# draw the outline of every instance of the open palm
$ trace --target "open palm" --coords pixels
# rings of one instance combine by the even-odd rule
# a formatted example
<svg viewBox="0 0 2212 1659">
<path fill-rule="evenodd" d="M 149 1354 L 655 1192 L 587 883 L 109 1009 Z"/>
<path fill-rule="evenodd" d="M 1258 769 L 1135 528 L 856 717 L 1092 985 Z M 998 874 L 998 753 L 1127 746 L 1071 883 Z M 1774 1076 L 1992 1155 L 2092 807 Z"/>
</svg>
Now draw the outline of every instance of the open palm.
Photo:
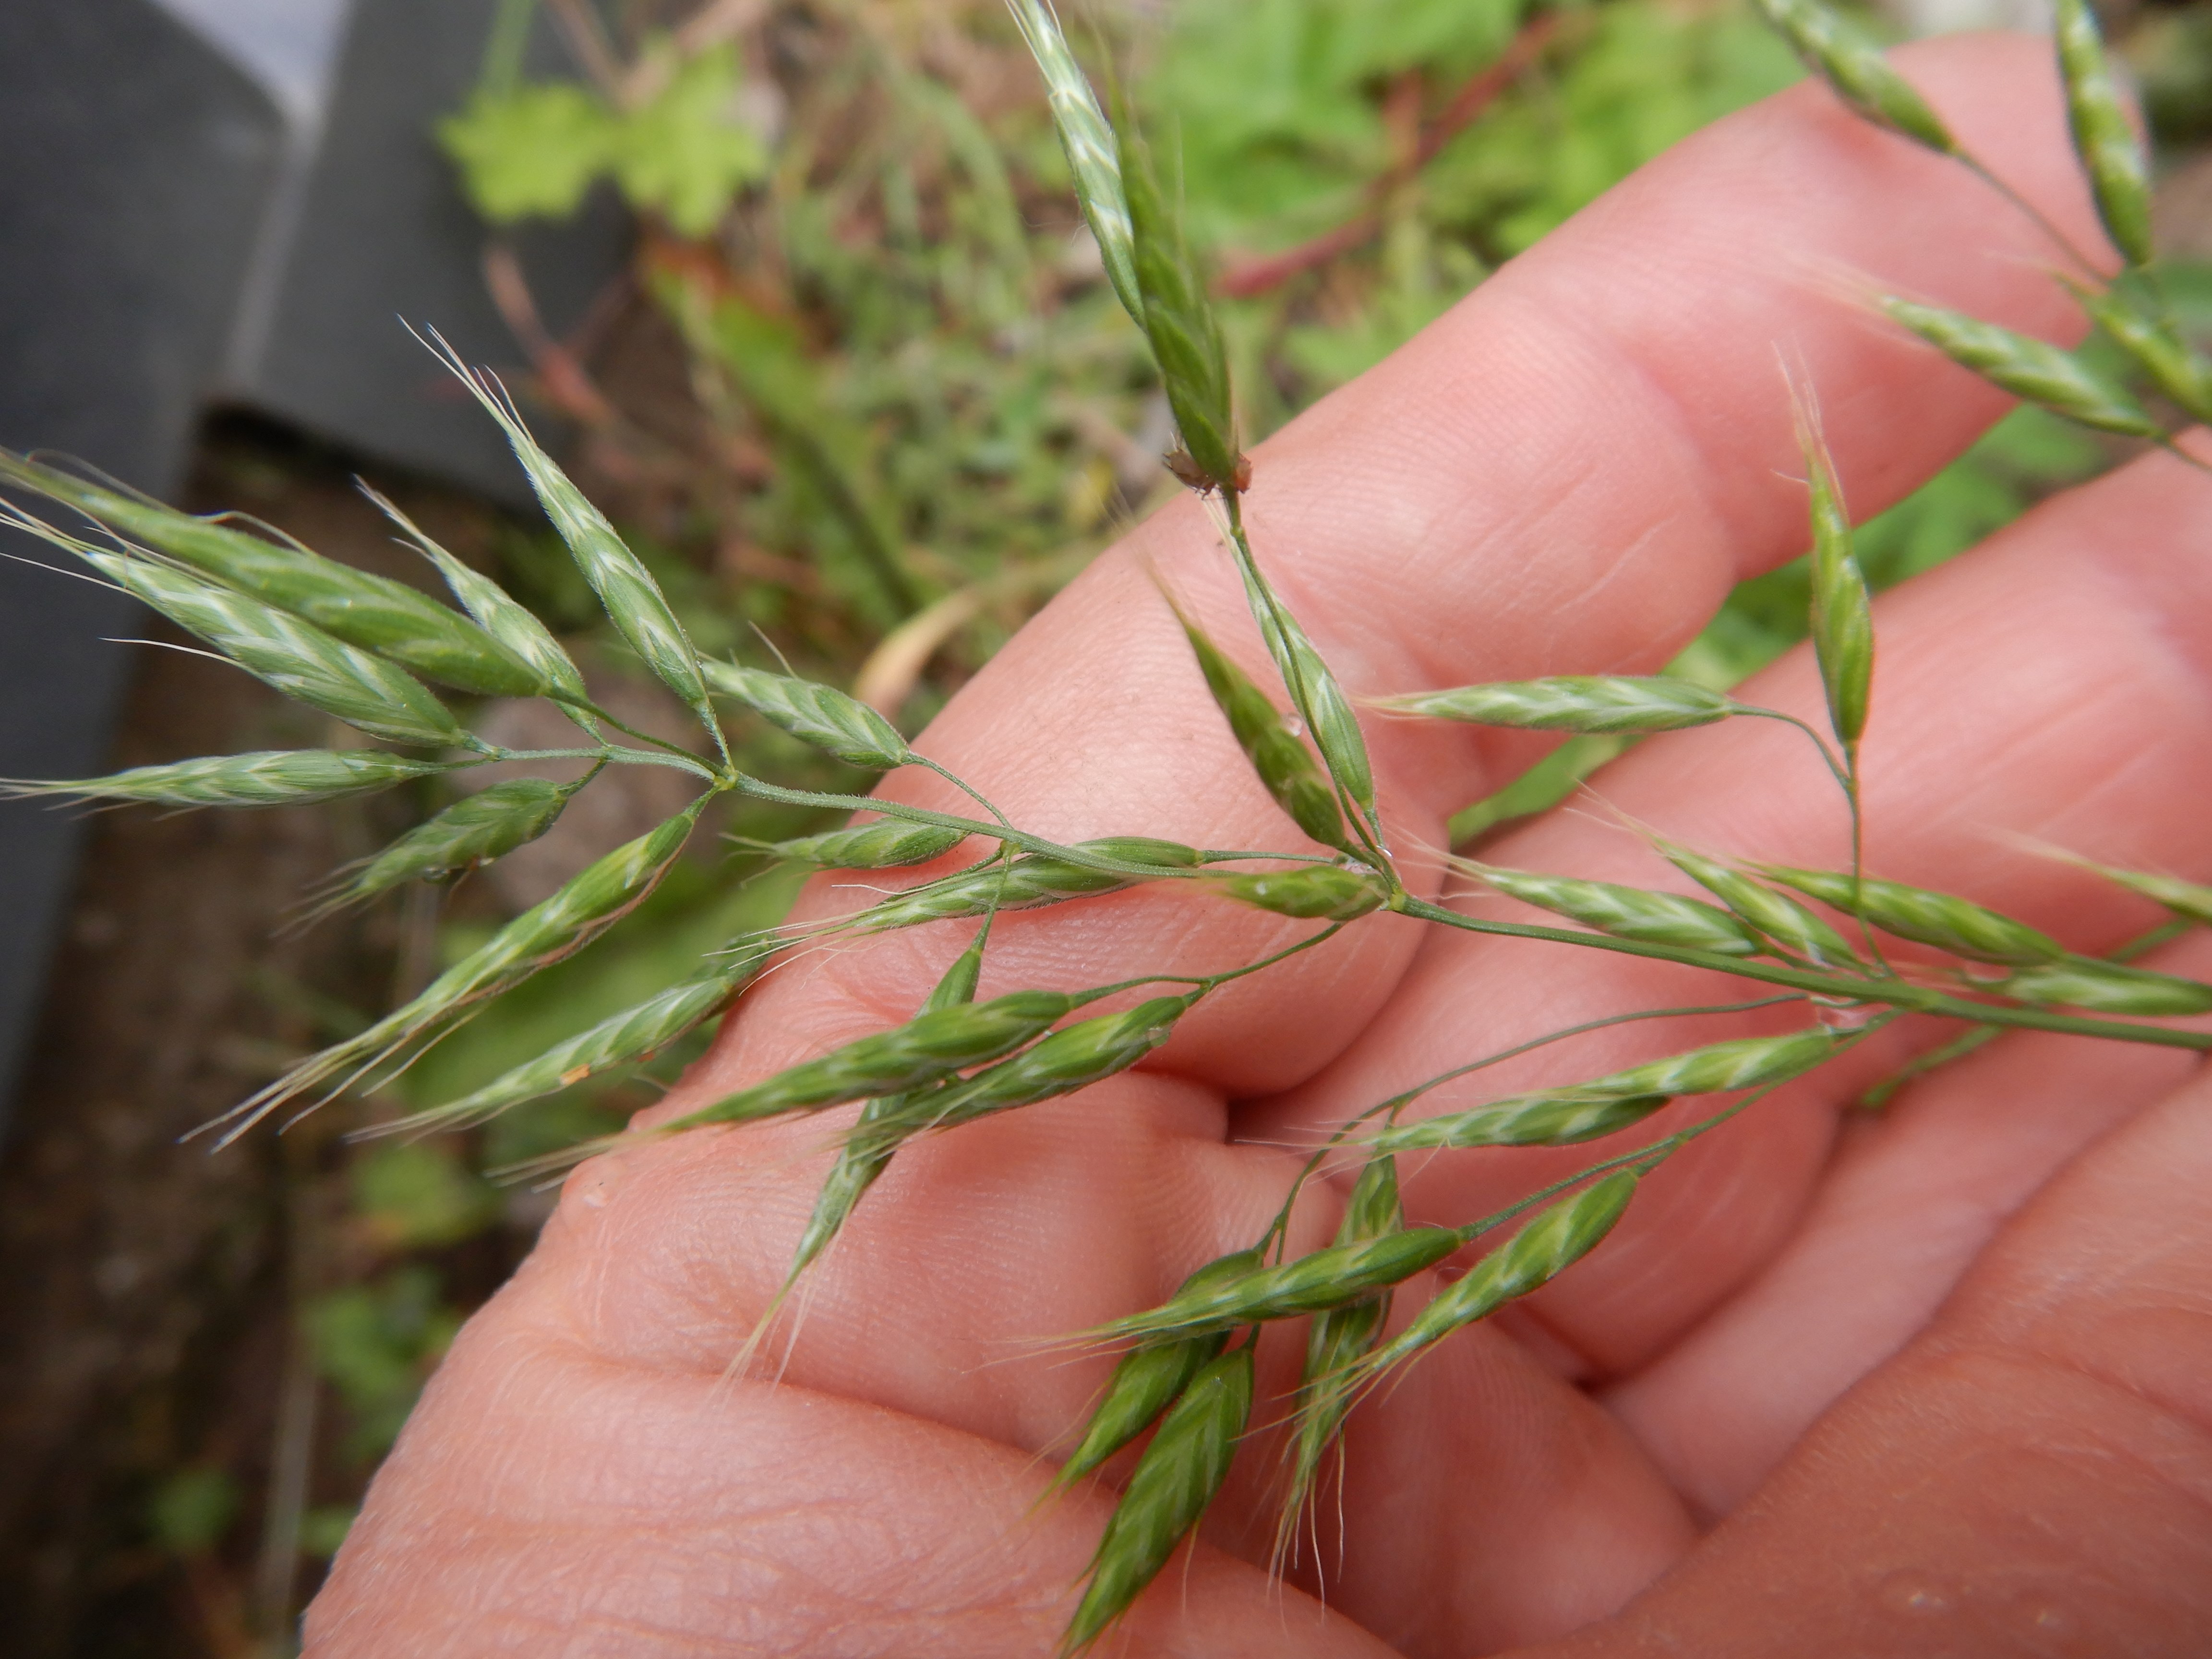
<svg viewBox="0 0 2212 1659">
<path fill-rule="evenodd" d="M 1208 1655 L 1468 1655 L 1552 1642 L 1561 1653 L 2197 1653 L 2212 1637 L 2212 1100 L 2180 1053 L 2014 1034 L 1910 1091 L 1880 1121 L 1849 1116 L 1856 1090 L 1946 1032 L 1905 1022 L 1671 1161 L 1600 1250 L 1523 1305 L 1445 1344 L 1352 1419 L 1344 1475 L 1288 1588 L 1267 1578 L 1273 1447 L 1257 1435 L 1195 1549 L 1143 1599 L 1107 1650 Z M 1146 1066 L 1079 1094 L 910 1146 L 815 1272 L 781 1373 L 725 1374 L 781 1277 L 827 1164 L 823 1120 L 696 1134 L 617 1152 L 577 1171 L 535 1255 L 460 1338 L 380 1478 L 308 1624 L 314 1654 L 975 1656 L 1049 1653 L 1112 1496 L 1098 1486 L 1030 1511 L 1111 1362 L 1040 1342 L 1158 1301 L 1195 1265 L 1257 1237 L 1316 1136 L 1392 1092 L 1474 1056 L 1599 1015 L 1736 995 L 1694 969 L 1378 920 L 1205 1001 Z M 1805 507 L 1781 362 L 1810 383 L 1858 516 L 1924 480 L 2000 411 L 1988 388 L 1871 318 L 1856 296 L 1870 283 L 2048 336 L 2073 316 L 2033 224 L 1960 169 L 1858 124 L 1808 86 L 1707 131 L 1590 209 L 1391 360 L 1260 449 L 1247 510 L 1263 560 L 1341 677 L 1367 695 L 1560 672 L 1649 672 L 1693 636 L 1733 583 L 1802 550 Z M 1867 767 L 1869 867 L 1990 902 L 2094 951 L 2142 929 L 2147 909 L 2020 847 L 2029 836 L 2124 866 L 2212 874 L 2212 481 L 2154 457 L 2076 492 L 1885 600 Z M 1229 641 L 1249 635 L 1234 575 L 1202 514 L 1186 501 L 1104 556 L 975 679 L 920 743 L 1033 830 L 1062 839 L 1140 832 L 1214 847 L 1296 845 L 1221 726 L 1155 579 Z M 1596 781 L 1606 806 L 1705 848 L 1832 867 L 1849 850 L 1836 792 L 1800 735 L 1759 720 L 1657 738 Z M 754 989 L 664 1114 L 910 1015 L 973 927 L 943 922 L 790 964 Z M 1235 966 L 1311 928 L 1160 886 L 999 921 L 983 992 Z M 2094 237 L 2040 47 L 1992 38 L 1921 47 L 1903 61 L 1956 129 L 2077 239 Z M 1443 818 L 1533 759 L 1527 738 L 1380 721 L 1370 727 L 1388 824 L 1412 882 L 1441 890 Z M 1590 1161 L 1576 1149 L 1463 1153 L 1407 1170 L 1409 1217 L 1458 1224 Z M 1667 885 L 1644 842 L 1596 811 L 1553 814 L 1485 854 L 1503 865 Z M 1575 1078 L 1730 1033 L 1710 1018 L 1598 1031 L 1485 1075 L 1480 1096 Z M 1818 677 L 1800 653 L 1747 695 L 1814 717 Z M 1295 1383 L 1300 1338 L 1283 1327 L 1261 1346 L 1262 1400 Z M 1341 1197 L 1323 1184 L 1297 1212 L 1293 1245 L 1325 1242 Z M 867 896 L 825 880 L 801 914 L 849 910 Z M 911 772 L 890 787 L 915 803 L 953 804 Z M 2202 938 L 2170 951 L 2185 972 L 2212 965 Z"/>
</svg>

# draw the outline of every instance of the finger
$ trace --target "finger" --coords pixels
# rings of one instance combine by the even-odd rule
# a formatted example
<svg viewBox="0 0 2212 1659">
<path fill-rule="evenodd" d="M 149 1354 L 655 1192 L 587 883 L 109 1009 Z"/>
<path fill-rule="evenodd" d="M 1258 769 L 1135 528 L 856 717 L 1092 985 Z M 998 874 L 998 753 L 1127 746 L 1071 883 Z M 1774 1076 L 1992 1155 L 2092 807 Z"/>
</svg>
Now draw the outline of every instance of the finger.
<svg viewBox="0 0 2212 1659">
<path fill-rule="evenodd" d="M 2212 1074 L 2196 1079 L 2082 1158 L 2006 1227 L 1924 1335 L 1847 1395 L 1760 1491 L 1668 1579 L 1616 1622 L 1543 1652 L 1547 1659 L 1681 1651 L 1716 1656 L 1936 1653 L 1978 1656 L 2098 1651 L 2154 1658 L 2202 1654 L 2212 1638 Z"/>
<path fill-rule="evenodd" d="M 1857 123 L 1811 86 L 1723 122 L 1683 145 L 1487 283 L 1413 345 L 1262 447 L 1249 510 L 1258 554 L 1355 690 L 1395 690 L 1543 672 L 1656 666 L 1693 635 L 1734 580 L 1799 551 L 1805 536 L 1797 457 L 1777 347 L 1788 349 L 1828 401 L 1830 436 L 1862 509 L 1875 509 L 1925 477 L 1996 412 L 1990 389 L 1870 317 L 1841 271 L 2046 333 L 2077 327 L 2032 224 L 1959 167 Z M 928 752 L 977 783 L 1023 825 L 1060 837 L 1143 831 L 1220 848 L 1297 844 L 1236 753 L 1153 582 L 1156 573 L 1224 637 L 1250 644 L 1234 578 L 1200 510 L 1188 501 L 1162 514 L 1098 562 L 969 685 L 927 734 Z M 1419 933 L 1383 920 L 1197 1011 L 1164 1063 L 1237 1094 L 1276 1088 L 1325 1061 L 1386 998 Z M 1296 928 L 1171 890 L 1146 890 L 1068 917 L 1008 918 L 994 954 L 1024 984 L 1077 968 L 1091 983 L 1141 971 L 1221 968 L 1287 941 Z M 1936 43 L 1911 58 L 1914 71 L 1966 135 L 2002 134 L 2022 187 L 2068 224 L 2088 223 L 2046 63 L 2027 42 Z M 716 1084 L 807 1053 L 858 1009 L 912 1008 L 951 950 L 946 938 L 830 958 L 818 973 L 766 988 L 704 1075 Z M 1391 722 L 1372 732 L 1387 807 L 1409 846 L 1439 840 L 1442 817 L 1533 753 L 1528 744 Z M 891 787 L 909 799 L 957 804 L 925 775 L 900 774 Z M 811 914 L 857 903 L 823 886 Z"/>
<path fill-rule="evenodd" d="M 2023 836 L 2122 866 L 2212 874 L 2201 824 L 2212 807 L 2212 564 L 2202 556 L 2203 477 L 2159 456 L 2046 505 L 1966 557 L 1889 594 L 1876 606 L 1880 672 L 1864 753 L 1868 858 L 1872 872 L 1992 903 L 2087 951 L 2105 949 L 2152 921 L 2151 907 L 2073 866 L 2024 849 Z M 1770 1258 L 1793 1230 L 1826 1158 L 1834 1110 L 1900 1055 L 1875 1048 L 1796 1085 L 1657 1174 L 1589 1270 L 1531 1305 L 1594 1372 L 1621 1375 L 1668 1346 Z M 1654 741 L 1595 781 L 1608 815 L 1564 814 L 1512 838 L 1487 855 L 1499 864 L 1679 889 L 1688 886 L 1612 814 L 1723 856 L 1847 868 L 1849 817 L 1800 737 L 1768 721 L 1744 721 Z M 1486 1048 L 1612 1012 L 1713 998 L 1712 976 L 1609 957 L 1584 966 L 1543 958 L 1561 947 L 1454 934 L 1434 939 L 1391 1007 L 1335 1067 L 1260 1121 L 1253 1133 L 1294 1140 Z M 1455 1153 L 1434 1160 L 1412 1190 L 1423 1218 L 1457 1224 L 1603 1156 L 1604 1146 Z M 1416 1109 L 1438 1111 L 1528 1087 L 1562 1084 L 1732 1031 L 1711 1021 L 1698 1031 L 1620 1027 L 1439 1090 Z M 1746 687 L 1749 700 L 1818 718 L 1821 700 L 1808 652 Z M 1667 1131 L 1713 1107 L 1692 1099 L 1646 1133 Z M 1759 1016 L 1769 1030 L 1810 1022 L 1802 1009 Z"/>
<path fill-rule="evenodd" d="M 1103 1499 L 1078 1492 L 1055 1510 L 1029 1515 L 1037 1481 L 1027 1459 L 1000 1444 L 804 1389 L 620 1368 L 553 1335 L 520 1336 L 514 1322 L 494 1317 L 465 1334 L 380 1475 L 306 1623 L 306 1651 L 319 1659 L 434 1653 L 453 1659 L 523 1652 L 672 1659 L 720 1653 L 826 1659 L 896 1654 L 902 1659 L 1028 1659 L 1054 1650 L 1104 1513 Z M 1122 1638 L 1129 1653 L 1388 1659 L 1383 1644 L 1247 1565 L 1202 1546 L 1169 1565 L 1175 1593 L 1151 1595 L 1133 1611 Z M 479 1350 L 495 1341 L 509 1349 L 485 1364 Z"/>
<path fill-rule="evenodd" d="M 1697 1509 L 1710 1518 L 1728 1513 L 1760 1483 L 1835 1399 L 1920 1331 L 2005 1221 L 2083 1149 L 2173 1090 L 2202 1062 L 2179 1051 L 2023 1032 L 1975 1054 L 1909 1088 L 1881 1117 L 1848 1124 L 1815 1197 L 1783 1255 L 1723 1310 L 1656 1363 L 1607 1393 L 1607 1402 Z M 2212 974 L 2212 936 L 2203 935 L 2146 960 L 2144 966 L 2203 978 Z"/>
</svg>

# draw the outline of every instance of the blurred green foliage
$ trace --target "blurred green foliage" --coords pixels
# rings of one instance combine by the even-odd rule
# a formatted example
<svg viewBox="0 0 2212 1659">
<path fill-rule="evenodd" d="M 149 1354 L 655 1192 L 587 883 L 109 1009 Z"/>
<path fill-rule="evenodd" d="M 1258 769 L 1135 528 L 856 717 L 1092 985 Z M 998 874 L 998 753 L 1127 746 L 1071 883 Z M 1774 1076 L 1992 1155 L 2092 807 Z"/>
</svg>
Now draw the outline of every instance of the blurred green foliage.
<svg viewBox="0 0 2212 1659">
<path fill-rule="evenodd" d="M 440 1275 L 427 1264 L 405 1261 L 368 1282 L 335 1289 L 316 1298 L 307 1310 L 307 1328 L 319 1375 L 333 1386 L 346 1411 L 347 1429 L 342 1441 L 347 1455 L 357 1462 L 372 1462 L 391 1449 L 430 1370 L 458 1331 L 463 1315 L 444 1301 Z"/>
<path fill-rule="evenodd" d="M 738 118 L 739 66 L 735 50 L 726 43 L 682 59 L 666 36 L 655 36 L 645 45 L 645 65 L 659 83 L 653 94 L 624 108 L 573 82 L 479 87 L 464 109 L 440 124 L 438 137 L 458 165 L 474 206 L 495 225 L 532 216 L 564 217 L 578 210 L 592 185 L 611 176 L 633 209 L 659 214 L 680 234 L 696 237 L 710 232 L 737 191 L 763 177 L 768 161 L 763 140 Z"/>
<path fill-rule="evenodd" d="M 220 1468 L 200 1466 L 175 1470 L 154 1490 L 147 1506 L 148 1530 L 156 1545 L 180 1557 L 204 1554 L 216 1547 L 237 1515 L 240 1500 L 236 1480 L 231 1474 Z"/>
</svg>

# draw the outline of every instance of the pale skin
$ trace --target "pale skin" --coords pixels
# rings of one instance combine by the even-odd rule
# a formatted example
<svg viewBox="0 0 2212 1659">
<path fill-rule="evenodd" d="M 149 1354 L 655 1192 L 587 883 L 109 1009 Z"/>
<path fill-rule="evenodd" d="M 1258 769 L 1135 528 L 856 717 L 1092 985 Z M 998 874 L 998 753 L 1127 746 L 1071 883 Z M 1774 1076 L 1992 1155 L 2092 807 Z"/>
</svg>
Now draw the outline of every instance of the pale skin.
<svg viewBox="0 0 2212 1659">
<path fill-rule="evenodd" d="M 1609 1242 L 1522 1308 L 1447 1343 L 1353 1420 L 1346 1477 L 1287 1586 L 1266 1575 L 1274 1442 L 1255 1442 L 1207 1528 L 1102 1650 L 1200 1656 L 2200 1654 L 2212 1634 L 2212 1089 L 2191 1054 L 2022 1033 L 1913 1089 L 1879 1121 L 1847 1110 L 1858 1089 L 1947 1030 L 1906 1023 L 1702 1142 L 1650 1181 Z M 817 1272 L 780 1381 L 724 1374 L 780 1279 L 844 1116 L 641 1145 L 580 1169 L 532 1260 L 459 1339 L 378 1484 L 308 1622 L 313 1655 L 959 1656 L 1049 1654 L 1112 1495 L 1097 1484 L 1028 1514 L 1111 1360 L 1042 1352 L 1037 1341 L 1154 1304 L 1196 1264 L 1256 1238 L 1313 1136 L 1387 1094 L 1481 1053 L 1602 1013 L 1747 995 L 1688 969 L 1381 920 L 1207 1001 L 1138 1073 L 908 1150 Z M 1804 87 L 1685 143 L 1497 278 L 1395 358 L 1259 449 L 1248 511 L 1259 554 L 1352 690 L 1370 695 L 1550 673 L 1653 672 L 1695 633 L 1732 582 L 1802 550 L 1805 498 L 1780 362 L 1813 386 L 1856 516 L 1921 483 L 2001 411 L 1997 396 L 1865 313 L 1869 283 L 2063 341 L 2079 330 L 2038 231 L 1962 170 L 1857 123 Z M 2021 846 L 2028 836 L 2118 864 L 2212 879 L 2212 479 L 2154 456 L 2045 506 L 1974 553 L 1884 598 L 1867 763 L 1870 867 L 1994 904 L 2092 951 L 2140 933 L 2154 912 Z M 1252 668 L 1264 659 L 1206 520 L 1188 502 L 1147 522 L 1058 599 L 957 698 L 919 744 L 1041 834 L 1152 833 L 1214 847 L 1298 844 L 1240 762 L 1147 571 L 1156 570 Z M 1680 889 L 1617 811 L 1707 849 L 1831 867 L 1848 853 L 1836 796 L 1799 735 L 1764 721 L 1660 738 L 1601 776 L 1598 796 L 1486 850 L 1497 863 Z M 973 927 L 943 924 L 795 963 L 751 992 L 665 1114 L 908 1016 Z M 1310 928 L 1176 891 L 1154 890 L 1000 921 L 983 993 L 1236 965 Z M 2103 247 L 2065 149 L 2045 48 L 1987 37 L 1916 48 L 1899 61 L 1966 140 L 2080 242 Z M 1372 720 L 1385 814 L 1412 885 L 1433 891 L 1444 816 L 1527 764 L 1526 738 Z M 1802 1018 L 1790 1011 L 1601 1032 L 1439 1093 L 1436 1109 Z M 1601 1147 L 1407 1161 L 1412 1215 L 1456 1224 L 1587 1162 Z M 1818 720 L 1818 678 L 1800 653 L 1744 694 Z M 1302 1336 L 1287 1327 L 1262 1348 L 1262 1397 L 1291 1387 Z M 1326 1242 L 1341 1194 L 1325 1182 L 1297 1211 L 1293 1245 Z M 955 807 L 951 792 L 912 772 L 888 785 L 902 799 Z M 818 882 L 801 914 L 853 908 L 866 895 Z M 2212 973 L 2203 936 L 2154 961 Z"/>
</svg>

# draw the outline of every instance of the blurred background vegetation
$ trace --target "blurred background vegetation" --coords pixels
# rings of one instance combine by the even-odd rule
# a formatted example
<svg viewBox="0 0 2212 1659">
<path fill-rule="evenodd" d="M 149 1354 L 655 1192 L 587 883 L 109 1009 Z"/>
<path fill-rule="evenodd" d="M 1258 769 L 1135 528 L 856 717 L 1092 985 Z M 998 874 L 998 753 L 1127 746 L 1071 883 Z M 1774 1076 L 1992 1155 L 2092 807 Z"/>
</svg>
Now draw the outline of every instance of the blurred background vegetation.
<svg viewBox="0 0 2212 1659">
<path fill-rule="evenodd" d="M 1078 217 L 1034 73 L 1000 0 L 544 0 L 574 60 L 566 78 L 526 76 L 521 48 L 534 0 L 507 0 L 472 95 L 434 135 L 485 224 L 487 279 L 518 345 L 509 377 L 532 416 L 569 431 L 574 470 L 654 568 L 702 648 L 764 660 L 768 640 L 800 672 L 854 687 L 913 731 L 1089 557 L 1167 495 L 1168 411 Z M 51 1620 L 22 1652 L 275 1655 L 444 1345 L 527 1249 L 549 1199 L 489 1185 L 477 1171 L 611 1126 L 655 1095 L 705 1041 L 514 1115 L 470 1139 L 348 1144 L 345 1129 L 447 1098 L 657 986 L 734 932 L 774 921 L 791 889 L 748 866 L 743 843 L 824 825 L 748 806 L 617 933 L 489 1008 L 376 1099 L 325 1112 L 256 1152 L 274 1196 L 253 1211 L 238 1176 L 202 1180 L 191 1201 L 241 1214 L 197 1285 L 210 1304 L 95 1432 L 104 1442 Z M 1097 61 L 1115 60 L 1149 120 L 1179 150 L 1192 226 L 1218 270 L 1249 437 L 1259 438 L 1397 347 L 1551 228 L 1685 134 L 1797 78 L 1796 62 L 1735 0 L 1127 0 L 1090 14 Z M 602 783 L 541 844 L 449 891 L 421 891 L 305 935 L 285 930 L 282 894 L 228 921 L 211 972 L 247 975 L 258 1012 L 224 1042 L 224 1087 L 241 1091 L 314 1046 L 356 1030 L 599 852 L 672 810 L 638 768 L 633 793 Z M 127 874 L 198 844 L 296 889 L 442 804 L 429 791 L 265 828 L 116 821 L 77 907 L 76 983 L 92 986 L 129 951 L 154 950 Z M 1923 570 L 2124 453 L 2021 412 L 1864 535 L 1877 585 Z M 569 637 L 602 700 L 647 730 L 683 717 L 623 653 L 547 526 L 415 479 L 378 477 L 435 535 L 502 578 Z M 336 555 L 403 570 L 346 483 L 355 461 L 262 424 L 231 420 L 208 430 L 191 505 L 248 509 Z M 2212 6 L 2112 12 L 2161 140 L 2168 237 L 2211 253 Z M 531 220 L 568 217 L 611 191 L 636 216 L 631 267 L 568 338 L 546 333 L 507 237 Z M 199 665 L 163 660 L 140 689 L 120 762 L 168 758 L 296 720 L 242 687 L 212 695 Z M 1796 566 L 1747 584 L 1678 667 L 1712 684 L 1732 683 L 1791 643 L 1805 605 Z M 1462 841 L 1554 799 L 1616 746 L 1581 739 L 1455 824 Z M 765 730 L 747 734 L 756 769 L 849 788 L 832 763 Z M 2212 327 L 2212 266 L 2177 275 L 2191 325 Z M 489 704 L 476 717 L 507 743 L 530 744 L 525 709 Z M 1890 32 L 1991 17 L 1899 11 Z"/>
</svg>

